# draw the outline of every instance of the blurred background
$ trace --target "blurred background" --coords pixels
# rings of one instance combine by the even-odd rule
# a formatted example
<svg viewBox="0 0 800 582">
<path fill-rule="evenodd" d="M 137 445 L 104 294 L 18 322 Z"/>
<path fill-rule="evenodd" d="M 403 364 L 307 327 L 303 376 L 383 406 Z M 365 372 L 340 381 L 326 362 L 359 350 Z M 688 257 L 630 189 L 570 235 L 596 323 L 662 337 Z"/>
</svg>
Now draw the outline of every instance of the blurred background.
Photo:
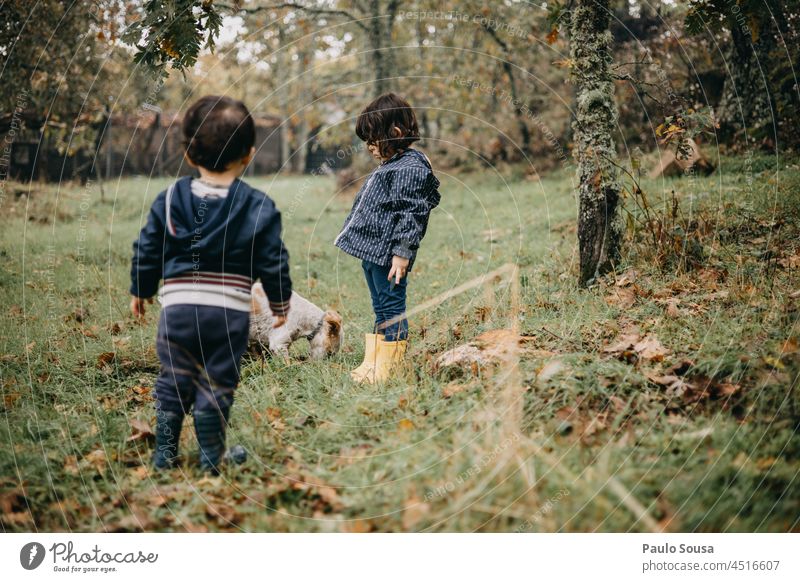
<svg viewBox="0 0 800 582">
<path fill-rule="evenodd" d="M 418 111 L 423 143 L 439 166 L 470 170 L 493 164 L 521 174 L 545 171 L 569 163 L 575 102 L 569 53 L 569 2 L 476 1 L 308 0 L 300 2 L 236 1 L 9 0 L 1 3 L 0 42 L 3 64 L 0 88 L 0 138 L 3 142 L 2 173 L 17 180 L 113 179 L 125 175 L 173 175 L 183 172 L 179 126 L 181 115 L 191 101 L 204 94 L 226 94 L 243 100 L 252 110 L 258 126 L 258 153 L 249 173 L 339 173 L 342 186 L 364 173 L 342 169 L 367 162 L 353 133 L 353 119 L 371 98 L 389 89 L 405 95 Z M 793 149 L 797 144 L 798 89 L 791 64 L 799 55 L 797 1 L 716 0 L 648 2 L 617 0 L 612 3 L 611 29 L 619 124 L 615 140 L 622 155 L 655 150 L 673 130 L 686 133 L 699 151 L 708 143 L 724 151 Z"/>
</svg>

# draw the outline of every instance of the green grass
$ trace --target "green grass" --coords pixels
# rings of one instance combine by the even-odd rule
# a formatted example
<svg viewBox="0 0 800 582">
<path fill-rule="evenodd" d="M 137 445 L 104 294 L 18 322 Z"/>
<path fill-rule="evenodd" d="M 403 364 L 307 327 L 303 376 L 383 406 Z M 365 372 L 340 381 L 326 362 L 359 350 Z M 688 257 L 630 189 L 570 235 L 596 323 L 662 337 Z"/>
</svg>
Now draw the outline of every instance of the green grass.
<svg viewBox="0 0 800 582">
<path fill-rule="evenodd" d="M 159 366 L 153 348 L 157 307 L 140 326 L 127 315 L 130 244 L 150 201 L 167 182 L 140 178 L 106 185 L 106 202 L 95 185 L 37 186 L 29 198 L 9 194 L 3 204 L 0 275 L 3 409 L 0 436 L 0 521 L 6 531 L 54 530 L 463 531 L 797 531 L 800 518 L 798 356 L 785 341 L 798 337 L 798 263 L 800 170 L 760 164 L 749 187 L 741 164 L 729 163 L 720 176 L 644 184 L 653 206 L 676 190 L 683 212 L 714 225 L 700 240 L 706 254 L 702 267 L 684 274 L 656 267 L 641 231 L 628 238 L 622 269 L 636 268 L 632 307 L 606 300 L 614 287 L 613 276 L 584 291 L 576 287 L 575 204 L 569 174 L 508 183 L 497 173 L 441 174 L 443 196 L 410 279 L 411 307 L 510 261 L 521 266 L 521 333 L 526 336 L 517 376 L 505 366 L 455 378 L 432 372 L 435 356 L 490 329 L 512 327 L 511 288 L 503 282 L 469 291 L 412 318 L 411 370 L 378 389 L 352 385 L 346 372 L 359 362 L 371 316 L 359 262 L 338 252 L 331 244 L 351 204 L 326 178 L 257 178 L 252 183 L 267 190 L 282 208 L 295 288 L 315 302 L 341 311 L 347 341 L 340 355 L 322 363 L 304 361 L 305 346 L 296 346 L 293 362 L 247 358 L 233 413 L 228 443 L 243 443 L 252 453 L 247 464 L 210 479 L 197 473 L 190 424 L 185 425 L 182 448 L 187 460 L 182 469 L 159 475 L 146 469 L 151 445 L 146 439 L 130 441 L 132 420 L 153 421 L 149 392 Z M 686 358 L 694 364 L 684 379 L 738 385 L 733 394 L 675 395 L 650 380 Z M 610 355 L 602 350 L 635 327 L 642 336 L 653 333 L 669 351 L 662 362 Z M 556 360 L 562 369 L 545 380 L 537 373 Z M 667 311 L 667 298 L 677 299 L 678 315 Z"/>
</svg>

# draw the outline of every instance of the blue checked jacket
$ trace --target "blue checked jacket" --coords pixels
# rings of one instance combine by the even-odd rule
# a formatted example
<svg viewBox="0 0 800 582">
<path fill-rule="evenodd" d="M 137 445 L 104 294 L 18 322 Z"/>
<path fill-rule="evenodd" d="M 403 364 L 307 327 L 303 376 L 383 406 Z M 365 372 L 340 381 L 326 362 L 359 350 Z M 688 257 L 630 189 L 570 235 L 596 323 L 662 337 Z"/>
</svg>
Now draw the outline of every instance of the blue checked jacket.
<svg viewBox="0 0 800 582">
<path fill-rule="evenodd" d="M 383 266 L 389 266 L 394 255 L 410 259 L 409 270 L 413 265 L 420 243 L 426 232 L 430 213 L 440 202 L 439 181 L 434 175 L 430 163 L 425 155 L 415 149 L 406 149 L 384 162 L 372 172 L 356 196 L 351 210 L 334 244 L 343 251 L 357 258 Z"/>
</svg>

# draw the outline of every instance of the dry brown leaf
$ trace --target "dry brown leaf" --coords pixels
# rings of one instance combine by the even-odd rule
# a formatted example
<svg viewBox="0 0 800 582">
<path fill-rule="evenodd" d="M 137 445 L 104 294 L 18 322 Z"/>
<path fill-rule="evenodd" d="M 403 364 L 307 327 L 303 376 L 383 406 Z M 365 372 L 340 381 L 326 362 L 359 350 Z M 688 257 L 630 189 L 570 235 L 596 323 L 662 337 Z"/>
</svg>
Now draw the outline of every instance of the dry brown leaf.
<svg viewBox="0 0 800 582">
<path fill-rule="evenodd" d="M 77 456 L 73 455 L 66 456 L 63 468 L 66 473 L 70 475 L 79 475 L 80 471 L 77 460 Z"/>
<path fill-rule="evenodd" d="M 21 398 L 22 394 L 19 392 L 6 392 L 3 396 L 3 401 L 5 409 L 9 409 L 13 407 L 17 401 Z"/>
<path fill-rule="evenodd" d="M 205 510 L 208 517 L 216 519 L 217 523 L 222 526 L 236 524 L 241 520 L 241 516 L 232 505 L 226 503 L 221 501 L 216 501 L 214 502 L 208 502 Z"/>
<path fill-rule="evenodd" d="M 27 510 L 26 497 L 23 490 L 18 488 L 13 489 L 0 492 L 0 514 L 9 514 Z"/>
<path fill-rule="evenodd" d="M 650 372 L 646 372 L 645 375 L 651 382 L 657 385 L 665 387 L 670 385 L 680 380 L 678 376 L 666 374 L 667 375 L 658 375 Z"/>
<path fill-rule="evenodd" d="M 720 383 L 715 386 L 717 395 L 721 397 L 729 397 L 739 393 L 741 390 L 741 386 L 736 384 L 730 383 Z"/>
<path fill-rule="evenodd" d="M 94 468 L 97 472 L 103 474 L 106 470 L 108 461 L 106 453 L 103 449 L 96 449 L 88 454 L 82 459 L 80 464 L 82 469 Z"/>
<path fill-rule="evenodd" d="M 615 287 L 609 294 L 605 296 L 605 302 L 609 305 L 618 307 L 621 309 L 627 309 L 633 306 L 636 301 L 636 293 L 634 287 Z"/>
<path fill-rule="evenodd" d="M 405 531 L 415 531 L 416 526 L 430 513 L 430 505 L 416 497 L 412 497 L 407 500 L 403 510 L 402 525 Z"/>
<path fill-rule="evenodd" d="M 368 533 L 373 530 L 373 526 L 371 520 L 361 519 L 354 519 L 343 522 L 340 529 L 344 533 Z"/>
<path fill-rule="evenodd" d="M 339 457 L 337 460 L 337 465 L 348 465 L 366 457 L 372 447 L 371 445 L 365 443 L 352 447 L 341 447 L 339 453 Z"/>
<path fill-rule="evenodd" d="M 669 352 L 654 335 L 650 334 L 633 346 L 634 351 L 638 353 L 641 358 L 653 361 L 662 361 Z"/>
<path fill-rule="evenodd" d="M 150 469 L 148 465 L 139 465 L 141 466 L 131 468 L 128 472 L 134 479 L 139 480 L 143 480 L 148 478 L 150 474 Z"/>
<path fill-rule="evenodd" d="M 128 437 L 127 442 L 132 442 L 141 440 L 145 440 L 155 437 L 153 431 L 148 422 L 140 419 L 130 419 L 129 422 L 132 432 L 131 436 Z"/>
<path fill-rule="evenodd" d="M 109 365 L 113 362 L 116 357 L 116 352 L 104 352 L 97 356 L 97 367 L 100 368 Z"/>
<path fill-rule="evenodd" d="M 483 333 L 467 344 L 458 346 L 439 355 L 434 364 L 435 371 L 450 367 L 465 368 L 477 373 L 481 367 L 496 363 L 508 361 L 518 353 L 520 344 L 529 339 L 523 337 L 509 329 L 494 329 Z"/>
<path fill-rule="evenodd" d="M 602 352 L 610 354 L 622 354 L 626 352 L 631 351 L 634 345 L 635 344 L 640 341 L 640 337 L 638 333 L 626 333 L 614 344 L 603 348 Z"/>
<path fill-rule="evenodd" d="M 603 430 L 606 428 L 605 415 L 599 415 L 590 419 L 589 421 L 583 429 L 581 436 L 585 438 L 594 435 L 594 434 Z"/>
<path fill-rule="evenodd" d="M 466 389 L 466 385 L 455 382 L 451 382 L 442 388 L 442 396 L 445 398 L 449 398 L 458 393 L 462 392 Z"/>
<path fill-rule="evenodd" d="M 666 301 L 666 314 L 670 317 L 674 318 L 678 318 L 683 315 L 681 311 L 678 306 L 681 300 L 677 298 L 671 298 Z"/>
<path fill-rule="evenodd" d="M 638 277 L 638 273 L 633 269 L 629 269 L 629 270 L 622 274 L 615 282 L 615 286 L 620 287 L 625 287 L 630 285 L 636 281 Z"/>
<path fill-rule="evenodd" d="M 401 430 L 413 430 L 415 427 L 414 423 L 409 419 L 405 418 L 402 418 L 398 423 L 398 428 Z"/>
<path fill-rule="evenodd" d="M 782 355 L 796 354 L 800 350 L 800 346 L 796 338 L 790 336 L 783 344 L 781 350 Z"/>
<path fill-rule="evenodd" d="M 537 379 L 544 382 L 555 376 L 564 370 L 565 366 L 562 360 L 558 359 L 553 359 L 544 364 L 537 374 Z"/>
</svg>

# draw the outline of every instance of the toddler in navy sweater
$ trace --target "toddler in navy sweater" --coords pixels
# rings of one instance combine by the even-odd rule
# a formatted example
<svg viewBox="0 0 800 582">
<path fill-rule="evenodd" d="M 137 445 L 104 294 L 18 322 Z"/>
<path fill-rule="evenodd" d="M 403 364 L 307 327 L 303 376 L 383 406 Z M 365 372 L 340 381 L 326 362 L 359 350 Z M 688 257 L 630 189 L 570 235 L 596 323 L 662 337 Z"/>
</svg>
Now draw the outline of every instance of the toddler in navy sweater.
<svg viewBox="0 0 800 582">
<path fill-rule="evenodd" d="M 152 462 L 159 469 L 172 467 L 177 463 L 179 438 L 184 417 L 191 409 L 200 451 L 200 467 L 216 474 L 225 452 L 225 433 L 235 389 L 239 381 L 240 361 L 248 342 L 251 285 L 260 278 L 278 327 L 284 324 L 292 291 L 287 252 L 281 238 L 281 216 L 270 198 L 239 179 L 254 153 L 255 126 L 245 104 L 227 97 L 206 96 L 194 103 L 186 113 L 182 126 L 187 163 L 198 170 L 201 178 L 183 177 L 159 195 L 151 207 L 147 222 L 134 243 L 131 276 L 131 312 L 137 317 L 143 317 L 146 305 L 158 291 L 161 310 L 156 341 L 161 370 L 155 385 L 156 413 L 156 448 Z"/>
</svg>

